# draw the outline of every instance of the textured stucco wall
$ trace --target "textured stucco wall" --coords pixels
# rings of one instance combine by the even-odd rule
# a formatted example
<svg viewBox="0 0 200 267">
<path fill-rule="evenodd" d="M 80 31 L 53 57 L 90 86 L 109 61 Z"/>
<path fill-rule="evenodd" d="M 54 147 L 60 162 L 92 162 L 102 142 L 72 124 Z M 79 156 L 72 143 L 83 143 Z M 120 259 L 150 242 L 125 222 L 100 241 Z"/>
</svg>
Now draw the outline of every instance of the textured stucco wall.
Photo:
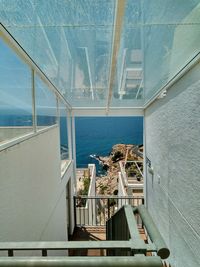
<svg viewBox="0 0 200 267">
<path fill-rule="evenodd" d="M 146 155 L 151 161 L 154 171 L 153 177 L 147 170 L 146 192 L 147 206 L 171 251 L 170 261 L 174 267 L 200 267 L 200 165 L 200 68 L 200 64 L 198 64 L 176 83 L 170 89 L 165 98 L 156 100 L 152 105 L 145 110 Z"/>
<path fill-rule="evenodd" d="M 66 185 L 70 176 L 66 174 L 61 180 L 59 141 L 59 130 L 57 126 L 49 130 L 0 152 L 0 220 L 1 224 L 0 231 L 0 241 L 43 241 L 47 240 L 58 241 L 67 240 L 66 213 Z M 69 167 L 71 173 L 73 168 Z"/>
</svg>

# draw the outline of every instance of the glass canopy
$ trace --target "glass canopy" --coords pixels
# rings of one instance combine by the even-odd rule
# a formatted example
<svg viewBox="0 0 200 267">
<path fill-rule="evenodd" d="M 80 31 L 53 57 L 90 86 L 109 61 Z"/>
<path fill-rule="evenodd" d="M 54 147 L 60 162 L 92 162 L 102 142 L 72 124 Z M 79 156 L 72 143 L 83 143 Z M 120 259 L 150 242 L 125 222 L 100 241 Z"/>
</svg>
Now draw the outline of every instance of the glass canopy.
<svg viewBox="0 0 200 267">
<path fill-rule="evenodd" d="M 0 21 L 30 56 L 73 107 L 105 107 L 109 105 L 113 107 L 142 107 L 199 52 L 200 30 L 200 1 L 188 0 L 69 0 L 0 0 Z"/>
</svg>

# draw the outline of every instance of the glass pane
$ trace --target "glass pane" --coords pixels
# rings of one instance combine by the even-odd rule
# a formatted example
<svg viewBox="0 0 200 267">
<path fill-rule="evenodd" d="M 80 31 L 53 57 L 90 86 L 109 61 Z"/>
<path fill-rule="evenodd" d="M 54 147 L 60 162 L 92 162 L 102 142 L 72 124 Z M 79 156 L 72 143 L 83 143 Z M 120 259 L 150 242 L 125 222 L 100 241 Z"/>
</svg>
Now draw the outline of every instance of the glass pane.
<svg viewBox="0 0 200 267">
<path fill-rule="evenodd" d="M 61 0 L 31 0 L 27 1 L 19 0 L 10 0 L 6 1 L 1 1 L 0 18 L 4 25 L 8 27 L 11 33 L 50 79 L 59 89 L 62 94 L 75 106 L 105 106 L 106 102 L 109 71 L 110 54 L 112 45 L 112 35 L 115 1 L 111 0 L 92 1 L 84 0 L 75 0 L 71 1 Z"/>
<path fill-rule="evenodd" d="M 57 104 L 55 95 L 48 87 L 39 77 L 38 75 L 35 75 L 35 89 L 36 105 L 37 125 L 39 129 L 48 126 L 55 124 L 56 124 L 57 120 Z"/>
<path fill-rule="evenodd" d="M 1 0 L 0 13 L 0 20 L 59 90 L 74 107 L 104 107 L 107 102 L 113 39 L 113 31 L 115 24 L 115 16 L 116 0 L 73 0 L 69 1 L 63 0 L 30 0 L 26 1 L 20 0 Z M 117 56 L 117 60 L 111 105 L 122 107 L 141 107 L 167 83 L 186 64 L 199 52 L 200 31 L 199 0 L 151 0 L 147 1 L 139 0 L 127 0 L 123 23 L 122 33 L 119 43 L 119 52 Z"/>
<path fill-rule="evenodd" d="M 17 57 L 14 51 L 12 51 L 0 38 L 0 104 L 0 143 L 7 141 L 10 139 L 29 133 L 33 131 L 32 122 L 32 102 L 31 75 L 31 71 L 27 65 Z"/>
</svg>

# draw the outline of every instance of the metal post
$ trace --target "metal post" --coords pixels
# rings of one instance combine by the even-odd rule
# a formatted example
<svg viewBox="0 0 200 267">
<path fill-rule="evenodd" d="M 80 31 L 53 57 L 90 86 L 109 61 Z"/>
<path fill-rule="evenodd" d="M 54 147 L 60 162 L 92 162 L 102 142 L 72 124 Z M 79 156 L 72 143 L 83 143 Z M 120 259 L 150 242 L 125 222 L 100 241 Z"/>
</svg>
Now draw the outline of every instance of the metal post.
<svg viewBox="0 0 200 267">
<path fill-rule="evenodd" d="M 68 150 L 69 158 L 71 161 L 73 157 L 72 156 L 72 131 L 71 116 L 71 112 L 69 111 L 67 111 L 67 126 L 68 142 Z"/>
<path fill-rule="evenodd" d="M 110 199 L 108 197 L 107 201 L 108 215 L 108 219 L 110 219 Z"/>
<path fill-rule="evenodd" d="M 14 250 L 10 249 L 8 251 L 8 257 L 13 257 L 14 255 L 13 251 Z"/>
<path fill-rule="evenodd" d="M 42 250 L 42 255 L 43 257 L 47 257 L 47 250 L 45 249 Z"/>
<path fill-rule="evenodd" d="M 36 102 L 35 87 L 35 74 L 33 69 L 31 69 L 31 73 L 32 85 L 32 121 L 34 134 L 37 130 L 37 121 L 36 106 Z"/>
<path fill-rule="evenodd" d="M 76 196 L 73 196 L 74 204 L 74 222 L 75 228 L 77 226 L 77 222 L 76 209 Z"/>
</svg>

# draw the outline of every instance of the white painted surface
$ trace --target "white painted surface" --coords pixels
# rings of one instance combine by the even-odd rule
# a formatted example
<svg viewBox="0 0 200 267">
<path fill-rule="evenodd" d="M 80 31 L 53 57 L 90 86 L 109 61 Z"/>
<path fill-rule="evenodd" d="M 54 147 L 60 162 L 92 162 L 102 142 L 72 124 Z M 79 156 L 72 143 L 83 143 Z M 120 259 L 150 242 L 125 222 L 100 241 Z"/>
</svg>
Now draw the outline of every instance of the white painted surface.
<svg viewBox="0 0 200 267">
<path fill-rule="evenodd" d="M 149 173 L 147 167 L 146 195 L 148 208 L 171 251 L 170 261 L 174 267 L 200 267 L 200 206 L 200 166 L 199 162 L 200 154 L 200 79 L 199 75 L 200 71 L 200 64 L 197 65 L 169 90 L 166 97 L 155 102 L 145 111 L 146 151 L 146 155 L 151 161 L 154 174 Z"/>
<path fill-rule="evenodd" d="M 87 199 L 84 207 L 77 207 L 76 210 L 76 216 L 77 224 L 83 224 L 96 225 L 96 206 L 97 201 L 94 199 L 90 199 L 90 197 L 92 198 L 96 196 L 96 168 L 95 164 L 88 164 L 88 167 L 90 171 L 90 183 L 88 191 L 88 195 L 89 199 Z"/>
<path fill-rule="evenodd" d="M 67 240 L 66 215 L 66 185 L 70 175 L 66 172 L 65 176 L 61 180 L 60 173 L 60 164 L 59 131 L 58 127 L 54 127 L 29 139 L 0 152 L 0 220 L 1 224 L 0 231 L 0 241 L 62 241 Z M 70 166 L 69 171 L 74 170 Z"/>
</svg>

